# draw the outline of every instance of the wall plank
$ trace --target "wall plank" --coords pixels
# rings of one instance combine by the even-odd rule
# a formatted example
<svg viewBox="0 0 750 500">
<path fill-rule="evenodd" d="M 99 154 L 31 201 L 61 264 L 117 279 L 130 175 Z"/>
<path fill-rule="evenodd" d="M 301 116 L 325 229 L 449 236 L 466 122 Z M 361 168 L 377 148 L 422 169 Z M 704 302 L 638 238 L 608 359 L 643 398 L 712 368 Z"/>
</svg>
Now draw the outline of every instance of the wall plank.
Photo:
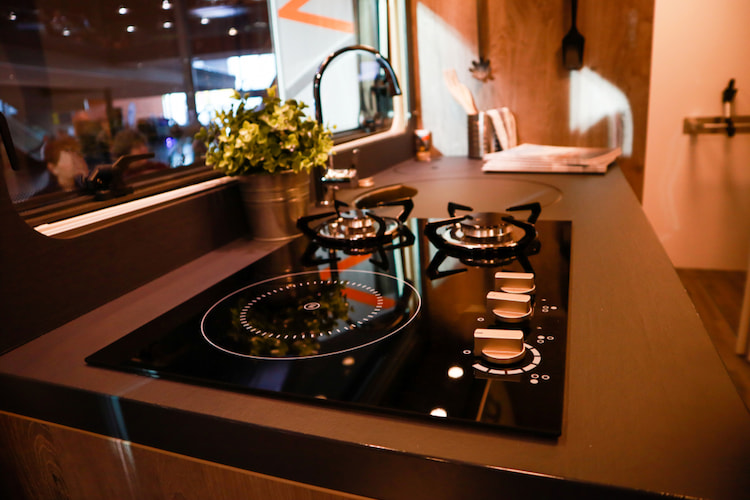
<svg viewBox="0 0 750 500">
<path fill-rule="evenodd" d="M 111 499 L 196 500 L 271 499 L 332 500 L 359 499 L 363 497 L 342 493 L 271 477 L 155 449 L 128 442 L 12 414 L 0 412 L 0 497 L 20 500 L 63 499 Z M 242 446 L 234 441 L 226 446 Z"/>
</svg>

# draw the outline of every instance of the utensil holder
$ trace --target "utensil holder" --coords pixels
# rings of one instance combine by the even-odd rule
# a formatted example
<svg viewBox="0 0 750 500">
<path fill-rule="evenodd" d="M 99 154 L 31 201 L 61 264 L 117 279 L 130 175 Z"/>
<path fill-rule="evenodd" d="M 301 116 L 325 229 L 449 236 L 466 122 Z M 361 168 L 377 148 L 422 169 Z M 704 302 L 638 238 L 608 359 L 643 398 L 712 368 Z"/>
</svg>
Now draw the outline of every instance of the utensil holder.
<svg viewBox="0 0 750 500">
<path fill-rule="evenodd" d="M 479 113 L 468 115 L 468 158 L 482 159 L 484 154 L 496 151 L 499 149 L 496 144 L 494 138 L 494 132 L 491 121 L 487 116 L 485 112 L 481 111 Z"/>
</svg>

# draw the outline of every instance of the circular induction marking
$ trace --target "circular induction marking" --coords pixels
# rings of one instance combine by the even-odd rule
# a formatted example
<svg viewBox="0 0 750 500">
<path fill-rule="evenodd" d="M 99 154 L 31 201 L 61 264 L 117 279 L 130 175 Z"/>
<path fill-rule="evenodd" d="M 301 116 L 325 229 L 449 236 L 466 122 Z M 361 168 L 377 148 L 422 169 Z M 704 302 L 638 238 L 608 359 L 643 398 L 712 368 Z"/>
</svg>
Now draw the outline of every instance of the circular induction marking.
<svg viewBox="0 0 750 500">
<path fill-rule="evenodd" d="M 376 314 L 383 309 L 384 298 L 378 290 L 371 286 L 347 280 L 309 280 L 302 283 L 289 283 L 252 298 L 241 310 L 239 315 L 240 323 L 247 331 L 260 336 L 288 340 L 311 338 L 327 335 L 338 334 L 362 325 L 378 315 Z M 303 311 L 315 311 L 323 308 L 322 314 L 326 316 L 334 314 L 347 322 L 343 324 L 327 322 L 319 316 L 314 316 L 301 314 L 300 322 L 296 322 L 289 318 L 285 319 L 281 325 L 279 321 L 273 321 L 271 317 L 285 310 L 287 303 L 297 303 L 302 289 L 316 297 L 325 299 L 325 306 L 317 301 L 310 301 L 301 306 Z M 344 319 L 341 309 L 349 304 L 340 300 L 351 294 L 348 290 L 360 289 L 371 295 L 371 300 L 361 302 L 370 307 L 352 319 L 350 311 Z M 297 314 L 299 309 L 287 313 Z M 326 330 L 325 325 L 331 326 Z"/>
<path fill-rule="evenodd" d="M 326 271 L 288 274 L 249 285 L 223 298 L 208 310 L 201 321 L 201 334 L 212 346 L 234 355 L 263 359 L 289 359 L 325 356 L 363 347 L 384 339 L 403 329 L 416 316 L 421 304 L 418 292 L 409 283 L 390 275 L 375 272 L 350 270 L 338 271 Z"/>
</svg>

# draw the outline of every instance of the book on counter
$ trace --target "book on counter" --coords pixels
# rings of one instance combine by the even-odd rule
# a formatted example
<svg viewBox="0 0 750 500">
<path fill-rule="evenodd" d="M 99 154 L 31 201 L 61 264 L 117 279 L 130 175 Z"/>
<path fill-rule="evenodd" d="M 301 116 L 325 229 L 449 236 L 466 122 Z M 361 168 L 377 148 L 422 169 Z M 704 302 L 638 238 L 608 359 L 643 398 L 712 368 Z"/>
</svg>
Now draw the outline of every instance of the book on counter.
<svg viewBox="0 0 750 500">
<path fill-rule="evenodd" d="M 617 159 L 622 153 L 621 147 L 605 148 L 579 147 L 571 147 L 540 145 L 524 143 L 514 148 L 497 152 L 489 153 L 483 156 L 484 163 L 482 170 L 486 172 L 538 172 L 561 173 L 605 173 L 609 165 Z"/>
</svg>

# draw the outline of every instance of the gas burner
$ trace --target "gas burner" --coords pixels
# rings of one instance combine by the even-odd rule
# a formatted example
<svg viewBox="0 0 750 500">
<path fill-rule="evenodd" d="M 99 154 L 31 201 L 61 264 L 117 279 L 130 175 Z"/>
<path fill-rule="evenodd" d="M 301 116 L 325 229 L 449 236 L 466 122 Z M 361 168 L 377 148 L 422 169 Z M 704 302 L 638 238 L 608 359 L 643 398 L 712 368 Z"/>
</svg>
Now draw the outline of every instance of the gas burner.
<svg viewBox="0 0 750 500">
<path fill-rule="evenodd" d="M 507 215 L 498 213 L 482 212 L 474 212 L 469 214 L 457 223 L 439 228 L 437 232 L 450 244 L 469 249 L 478 249 L 508 247 L 516 246 L 526 234 L 523 228 L 508 222 L 504 219 Z"/>
<path fill-rule="evenodd" d="M 338 216 L 333 219 L 323 223 L 318 229 L 318 235 L 323 238 L 348 241 L 355 240 L 364 240 L 383 237 L 392 237 L 400 225 L 399 221 L 392 219 L 385 219 L 378 217 L 366 210 L 360 209 L 354 209 L 343 212 L 338 212 Z"/>
<path fill-rule="evenodd" d="M 413 208 L 413 203 L 411 199 L 404 199 L 391 203 L 383 203 L 378 206 L 401 206 L 402 210 L 397 218 L 378 215 L 373 209 L 350 209 L 347 204 L 338 200 L 335 203 L 335 212 L 331 212 L 302 217 L 297 222 L 297 226 L 305 235 L 322 246 L 338 249 L 363 248 L 372 248 L 389 243 L 397 236 L 403 227 L 403 223 Z"/>
<path fill-rule="evenodd" d="M 448 206 L 449 218 L 427 223 L 424 231 L 429 240 L 437 247 L 438 251 L 428 269 L 428 275 L 433 278 L 464 271 L 460 269 L 443 272 L 438 269 L 445 258 L 449 256 L 456 258 L 466 265 L 487 267 L 504 265 L 516 259 L 520 260 L 524 268 L 530 267 L 526 255 L 539 252 L 539 243 L 534 225 L 541 211 L 541 207 L 539 203 L 516 206 L 506 209 L 510 212 L 530 210 L 531 214 L 526 221 L 521 221 L 506 213 L 476 212 L 470 207 L 450 202 Z M 462 215 L 457 215 L 458 210 L 469 212 Z"/>
<path fill-rule="evenodd" d="M 403 224 L 413 207 L 412 199 L 402 199 L 394 202 L 381 204 L 377 206 L 402 206 L 401 213 L 396 217 L 382 216 L 377 214 L 374 209 L 350 209 L 346 203 L 337 200 L 334 205 L 337 211 L 303 217 L 297 220 L 297 226 L 310 240 L 310 244 L 303 255 L 303 261 L 307 264 L 334 264 L 339 260 L 337 250 L 349 255 L 362 255 L 373 254 L 372 261 L 384 270 L 388 270 L 388 261 L 385 255 L 385 251 L 412 245 L 415 240 L 414 234 Z M 327 257 L 320 257 L 316 255 L 320 249 L 328 250 Z"/>
<path fill-rule="evenodd" d="M 533 225 L 542 210 L 539 203 L 510 207 L 508 211 L 530 210 L 531 214 L 525 222 L 515 219 L 511 214 L 486 212 L 474 212 L 472 208 L 451 202 L 447 205 L 450 218 L 427 223 L 425 233 L 432 243 L 440 249 L 453 250 L 463 257 L 478 259 L 494 259 L 504 257 L 504 251 L 515 248 L 524 248 L 536 238 L 536 231 Z M 470 212 L 463 215 L 457 215 L 458 210 Z"/>
</svg>

